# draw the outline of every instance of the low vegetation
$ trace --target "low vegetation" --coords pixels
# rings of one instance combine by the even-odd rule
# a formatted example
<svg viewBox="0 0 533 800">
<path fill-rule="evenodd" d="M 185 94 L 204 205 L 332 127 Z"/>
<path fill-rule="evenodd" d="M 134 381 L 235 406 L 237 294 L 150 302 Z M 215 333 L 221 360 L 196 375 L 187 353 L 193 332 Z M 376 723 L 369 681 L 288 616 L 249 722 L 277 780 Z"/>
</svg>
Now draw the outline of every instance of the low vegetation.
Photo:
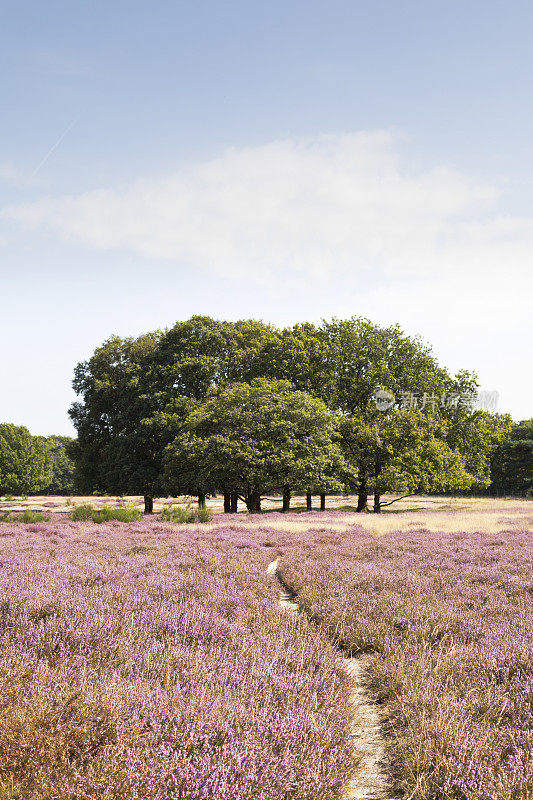
<svg viewBox="0 0 533 800">
<path fill-rule="evenodd" d="M 111 521 L 131 522 L 142 519 L 142 511 L 133 504 L 129 504 L 122 506 L 107 506 L 97 509 L 90 504 L 81 504 L 73 509 L 70 515 L 70 519 L 74 521 L 91 521 L 95 523 L 101 523 Z"/>
<path fill-rule="evenodd" d="M 528 505 L 475 501 L 471 511 L 405 511 L 376 518 L 338 510 L 299 515 L 274 513 L 259 517 L 214 515 L 210 525 L 182 528 L 155 516 L 121 525 L 94 524 L 87 508 L 85 522 L 60 517 L 28 527 L 13 520 L 2 526 L 0 541 L 0 795 L 38 800 L 89 797 L 99 800 L 216 800 L 220 798 L 277 800 L 338 800 L 355 765 L 350 757 L 347 683 L 337 661 L 341 654 L 368 653 L 368 679 L 387 721 L 384 730 L 395 787 L 412 800 L 522 800 L 533 797 L 533 718 L 532 713 L 533 629 L 531 573 L 533 518 Z M 278 590 L 264 569 L 278 554 L 283 577 L 296 589 L 304 614 L 283 613 L 278 607 Z"/>
<path fill-rule="evenodd" d="M 22 512 L 6 512 L 0 513 L 0 521 L 5 522 L 9 521 L 25 523 L 31 523 L 46 522 L 50 520 L 50 515 L 37 510 L 30 509 L 26 509 Z"/>
<path fill-rule="evenodd" d="M 193 508 L 174 505 L 166 505 L 161 511 L 161 519 L 167 521 L 178 523 L 204 523 L 212 520 L 212 514 L 205 505 L 198 508 Z"/>
<path fill-rule="evenodd" d="M 279 800 L 335 800 L 352 768 L 347 713 L 348 687 L 329 642 L 301 619 L 281 614 L 264 569 L 272 550 L 259 546 L 251 560 L 240 535 L 223 531 L 220 543 L 199 527 L 193 536 L 155 518 L 118 527 L 66 521 L 43 524 L 29 530 L 14 523 L 2 532 L 0 570 L 0 796 L 28 800 L 87 798 L 105 800 L 217 800 L 221 798 Z"/>
</svg>

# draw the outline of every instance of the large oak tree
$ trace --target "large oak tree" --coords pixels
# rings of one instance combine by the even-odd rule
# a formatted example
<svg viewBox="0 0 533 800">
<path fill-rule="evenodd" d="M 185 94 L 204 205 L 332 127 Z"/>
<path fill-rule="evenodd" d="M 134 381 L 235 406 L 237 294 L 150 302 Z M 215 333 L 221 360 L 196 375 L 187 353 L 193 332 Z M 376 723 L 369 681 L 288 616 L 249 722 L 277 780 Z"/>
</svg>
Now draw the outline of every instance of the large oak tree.
<svg viewBox="0 0 533 800">
<path fill-rule="evenodd" d="M 173 493 L 191 492 L 201 496 L 210 491 L 237 492 L 251 512 L 259 511 L 262 496 L 266 493 L 283 492 L 286 499 L 293 490 L 325 489 L 338 469 L 341 458 L 336 442 L 336 420 L 321 400 L 301 391 L 295 391 L 288 381 L 255 379 L 250 383 L 232 383 L 210 391 L 205 401 L 197 406 L 188 416 L 181 433 L 167 448 L 165 458 L 165 472 L 168 489 Z"/>
</svg>

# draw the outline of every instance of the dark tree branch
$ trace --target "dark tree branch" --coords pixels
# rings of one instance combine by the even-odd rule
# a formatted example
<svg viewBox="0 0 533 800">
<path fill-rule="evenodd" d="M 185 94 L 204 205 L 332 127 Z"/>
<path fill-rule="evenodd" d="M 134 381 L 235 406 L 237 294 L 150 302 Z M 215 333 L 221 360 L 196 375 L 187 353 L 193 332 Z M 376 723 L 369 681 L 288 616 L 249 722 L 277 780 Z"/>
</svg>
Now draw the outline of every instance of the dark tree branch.
<svg viewBox="0 0 533 800">
<path fill-rule="evenodd" d="M 402 499 L 404 499 L 411 496 L 415 496 L 417 492 L 412 492 L 400 497 L 396 498 L 393 500 L 385 503 L 381 503 L 381 507 L 389 506 L 390 505 Z"/>
</svg>

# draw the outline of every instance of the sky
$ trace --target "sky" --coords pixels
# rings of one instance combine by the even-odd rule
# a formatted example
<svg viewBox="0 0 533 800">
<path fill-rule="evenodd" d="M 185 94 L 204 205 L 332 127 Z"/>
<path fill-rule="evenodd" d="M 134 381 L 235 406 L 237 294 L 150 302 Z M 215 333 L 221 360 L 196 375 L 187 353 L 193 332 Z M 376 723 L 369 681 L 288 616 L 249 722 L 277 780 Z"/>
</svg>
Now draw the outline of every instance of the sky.
<svg viewBox="0 0 533 800">
<path fill-rule="evenodd" d="M 256 318 L 281 325 L 339 317 L 365 316 L 380 324 L 399 323 L 407 334 L 422 336 L 449 371 L 476 370 L 482 390 L 499 392 L 498 410 L 517 420 L 533 416 L 532 340 L 533 254 L 533 5 L 527 1 L 427 0 L 213 0 L 140 2 L 136 0 L 3 0 L 0 17 L 0 420 L 26 426 L 35 434 L 74 434 L 66 411 L 75 398 L 71 385 L 74 367 L 111 335 L 134 336 L 201 313 L 222 319 Z"/>
</svg>

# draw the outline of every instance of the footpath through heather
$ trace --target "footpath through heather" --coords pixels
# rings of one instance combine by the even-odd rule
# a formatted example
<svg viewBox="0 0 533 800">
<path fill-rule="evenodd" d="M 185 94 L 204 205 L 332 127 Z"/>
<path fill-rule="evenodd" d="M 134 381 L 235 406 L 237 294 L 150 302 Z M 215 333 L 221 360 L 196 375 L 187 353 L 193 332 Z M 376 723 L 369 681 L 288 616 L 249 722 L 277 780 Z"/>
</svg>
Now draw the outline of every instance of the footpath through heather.
<svg viewBox="0 0 533 800">
<path fill-rule="evenodd" d="M 365 676 L 370 655 L 361 655 L 354 657 L 341 656 L 339 660 L 341 668 L 349 679 L 352 686 L 349 697 L 349 703 L 351 711 L 351 726 L 350 733 L 355 762 L 357 765 L 355 773 L 348 781 L 341 800 L 389 800 L 393 797 L 390 780 L 385 769 L 386 759 L 386 752 L 380 716 L 377 705 L 365 685 Z M 279 568 L 279 560 L 271 562 L 266 572 L 276 578 L 281 588 L 279 604 L 282 609 L 292 612 L 301 611 L 294 591 L 284 578 Z"/>
</svg>

